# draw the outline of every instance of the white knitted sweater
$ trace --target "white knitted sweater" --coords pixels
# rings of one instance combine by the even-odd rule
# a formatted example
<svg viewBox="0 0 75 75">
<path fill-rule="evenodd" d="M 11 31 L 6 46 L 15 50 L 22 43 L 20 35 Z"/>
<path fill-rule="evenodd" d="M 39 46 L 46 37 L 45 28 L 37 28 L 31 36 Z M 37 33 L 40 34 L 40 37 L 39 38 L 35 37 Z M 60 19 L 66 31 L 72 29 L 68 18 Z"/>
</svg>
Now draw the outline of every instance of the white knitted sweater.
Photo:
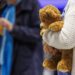
<svg viewBox="0 0 75 75">
<path fill-rule="evenodd" d="M 43 36 L 43 40 L 49 45 L 58 49 L 68 49 L 73 48 L 73 64 L 72 71 L 72 75 L 75 75 L 75 0 L 69 0 L 69 1 L 65 9 L 64 21 L 64 25 L 61 31 L 59 32 L 53 32 L 49 30 L 46 31 Z"/>
</svg>

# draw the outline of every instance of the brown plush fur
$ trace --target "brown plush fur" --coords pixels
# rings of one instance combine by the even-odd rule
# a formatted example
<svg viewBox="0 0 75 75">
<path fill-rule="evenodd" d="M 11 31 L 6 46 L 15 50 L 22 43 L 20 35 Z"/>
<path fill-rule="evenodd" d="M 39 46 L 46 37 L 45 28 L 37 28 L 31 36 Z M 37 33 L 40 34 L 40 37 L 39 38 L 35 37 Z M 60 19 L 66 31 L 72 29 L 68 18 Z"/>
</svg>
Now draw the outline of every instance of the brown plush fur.
<svg viewBox="0 0 75 75">
<path fill-rule="evenodd" d="M 65 72 L 71 71 L 72 65 L 72 49 L 68 50 L 59 50 L 54 48 L 50 46 L 46 43 L 43 44 L 44 51 L 47 56 L 47 58 L 46 56 L 43 63 L 43 67 L 44 67 L 51 70 L 55 70 L 56 69 L 60 71 Z M 40 35 L 42 36 L 44 32 L 48 29 L 54 32 L 57 32 L 61 30 L 63 26 L 64 22 L 62 20 L 60 11 L 54 6 L 50 5 L 49 5 L 45 7 L 41 9 L 40 8 L 39 15 L 41 23 L 41 27 L 40 25 L 41 29 Z"/>
</svg>

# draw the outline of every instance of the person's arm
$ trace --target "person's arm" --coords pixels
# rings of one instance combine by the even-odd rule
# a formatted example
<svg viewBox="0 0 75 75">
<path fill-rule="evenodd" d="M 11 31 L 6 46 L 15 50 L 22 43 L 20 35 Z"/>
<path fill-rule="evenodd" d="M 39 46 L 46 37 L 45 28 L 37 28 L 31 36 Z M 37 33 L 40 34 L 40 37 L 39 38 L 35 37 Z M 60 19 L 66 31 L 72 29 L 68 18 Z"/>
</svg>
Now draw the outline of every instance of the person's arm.
<svg viewBox="0 0 75 75">
<path fill-rule="evenodd" d="M 75 47 L 75 4 L 74 4 L 70 5 L 70 6 L 66 14 L 65 15 L 64 21 L 64 25 L 61 31 L 59 32 L 51 32 L 50 30 L 46 31 L 43 35 L 43 40 L 49 45 L 58 49 L 70 49 L 74 47 Z"/>
<path fill-rule="evenodd" d="M 31 14 L 31 20 L 33 27 L 27 27 L 24 25 L 20 25 L 22 26 L 15 25 L 12 31 L 12 33 L 14 37 L 15 38 L 24 42 L 25 41 L 29 41 L 29 42 L 33 41 L 31 42 L 36 41 L 40 39 L 39 32 L 40 27 L 39 26 L 40 23 L 39 18 L 38 12 L 39 10 L 39 6 L 37 1 L 35 0 L 33 0 L 33 10 Z"/>
</svg>

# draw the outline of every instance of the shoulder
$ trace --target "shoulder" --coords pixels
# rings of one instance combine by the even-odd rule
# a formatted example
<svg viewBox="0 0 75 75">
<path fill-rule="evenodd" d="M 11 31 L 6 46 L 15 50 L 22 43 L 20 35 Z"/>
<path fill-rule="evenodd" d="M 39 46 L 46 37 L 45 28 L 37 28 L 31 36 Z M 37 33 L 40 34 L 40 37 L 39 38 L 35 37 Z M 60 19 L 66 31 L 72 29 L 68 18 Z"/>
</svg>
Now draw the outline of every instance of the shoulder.
<svg viewBox="0 0 75 75">
<path fill-rule="evenodd" d="M 75 15 L 75 1 L 73 0 L 69 0 L 69 3 L 67 8 L 68 8 L 66 13 L 70 15 Z"/>
</svg>

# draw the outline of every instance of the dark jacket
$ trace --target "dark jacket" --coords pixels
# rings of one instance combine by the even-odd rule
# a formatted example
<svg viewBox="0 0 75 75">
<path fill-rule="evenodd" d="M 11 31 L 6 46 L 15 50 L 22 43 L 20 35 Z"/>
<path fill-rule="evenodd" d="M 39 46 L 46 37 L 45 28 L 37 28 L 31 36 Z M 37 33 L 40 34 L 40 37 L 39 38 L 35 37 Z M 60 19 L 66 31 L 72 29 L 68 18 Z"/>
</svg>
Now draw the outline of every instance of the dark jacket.
<svg viewBox="0 0 75 75">
<path fill-rule="evenodd" d="M 14 27 L 12 32 L 11 32 L 13 36 L 14 40 L 14 47 L 13 51 L 14 49 L 13 54 L 14 57 L 13 61 L 12 74 L 15 75 L 32 75 L 31 73 L 32 71 L 31 67 L 33 67 L 32 64 L 32 56 L 35 49 L 37 45 L 37 43 L 41 41 L 39 33 L 40 28 L 39 25 L 40 24 L 38 12 L 39 10 L 39 5 L 37 1 L 35 0 L 21 0 L 21 3 L 17 5 L 16 10 L 16 23 Z M 33 75 L 36 75 L 34 73 L 33 73 Z M 27 71 L 30 70 L 31 72 Z"/>
<path fill-rule="evenodd" d="M 30 47 L 33 43 L 33 47 L 35 45 L 40 38 L 39 33 L 39 24 L 40 24 L 38 12 L 39 10 L 39 6 L 36 0 L 24 0 L 22 1 L 21 2 L 21 3 L 17 5 L 16 16 L 16 23 L 13 30 L 13 35 L 16 43 L 20 44 L 20 46 L 23 45 L 21 46 L 25 45 L 28 45 Z"/>
</svg>

